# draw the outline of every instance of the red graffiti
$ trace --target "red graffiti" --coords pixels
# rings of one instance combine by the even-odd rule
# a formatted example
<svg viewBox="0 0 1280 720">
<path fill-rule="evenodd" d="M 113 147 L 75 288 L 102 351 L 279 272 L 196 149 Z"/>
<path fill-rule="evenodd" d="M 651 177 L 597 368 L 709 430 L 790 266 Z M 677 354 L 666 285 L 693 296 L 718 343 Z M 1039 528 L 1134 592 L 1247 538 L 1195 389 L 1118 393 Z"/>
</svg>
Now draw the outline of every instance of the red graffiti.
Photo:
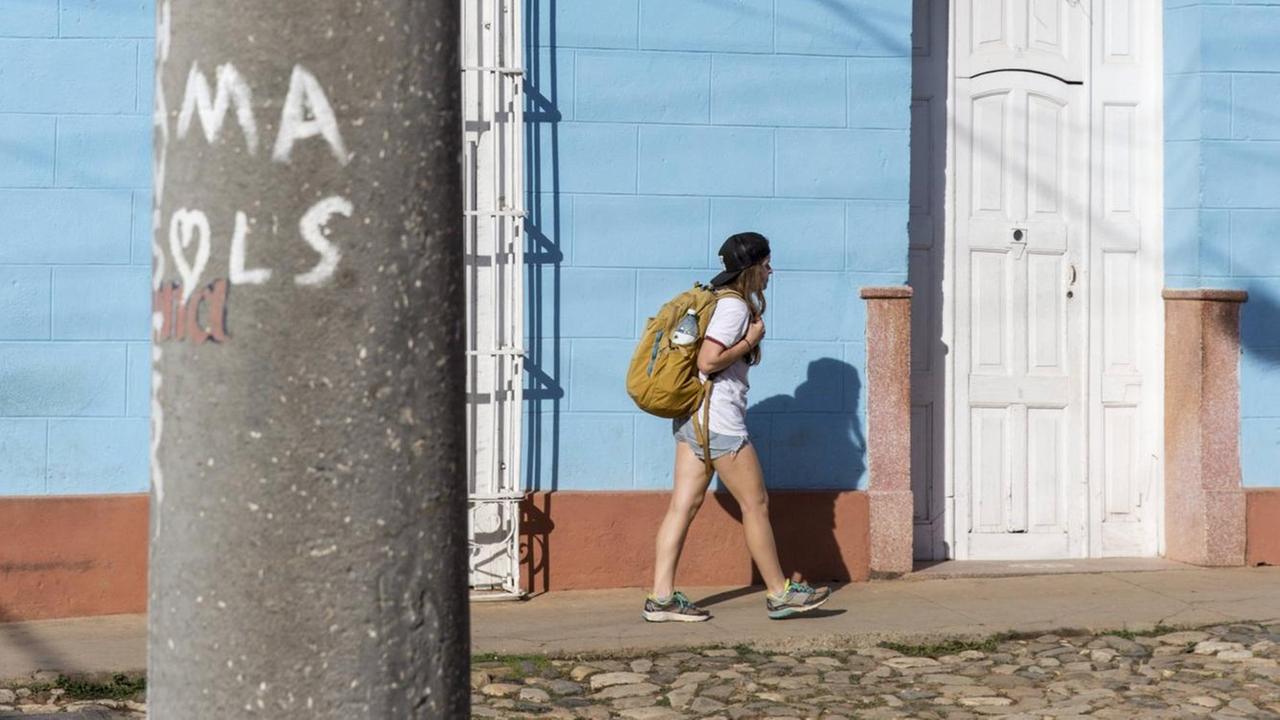
<svg viewBox="0 0 1280 720">
<path fill-rule="evenodd" d="M 161 315 L 161 326 L 156 330 L 155 342 L 163 342 L 168 340 L 189 341 L 199 345 L 211 340 L 221 343 L 229 339 L 226 328 L 226 315 L 229 284 L 227 279 L 218 279 L 204 287 L 194 291 L 184 301 L 181 284 L 166 281 L 153 294 L 153 311 Z"/>
</svg>

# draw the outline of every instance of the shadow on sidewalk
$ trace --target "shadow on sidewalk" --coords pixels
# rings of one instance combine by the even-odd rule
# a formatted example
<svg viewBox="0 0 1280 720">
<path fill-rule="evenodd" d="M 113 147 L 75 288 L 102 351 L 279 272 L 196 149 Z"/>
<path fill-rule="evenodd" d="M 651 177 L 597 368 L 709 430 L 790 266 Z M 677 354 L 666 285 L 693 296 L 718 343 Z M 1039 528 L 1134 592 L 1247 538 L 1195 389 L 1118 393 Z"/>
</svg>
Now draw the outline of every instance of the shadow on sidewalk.
<svg viewBox="0 0 1280 720">
<path fill-rule="evenodd" d="M 40 669 L 59 670 L 69 667 L 69 659 L 40 639 L 39 635 L 32 632 L 29 625 L 17 619 L 0 607 L 0 646 L 16 647 L 32 661 L 32 665 L 48 666 Z M 0 680 L 11 679 L 9 670 L 0 666 Z"/>
<path fill-rule="evenodd" d="M 762 604 L 765 591 L 764 586 L 748 586 L 720 592 L 700 599 L 694 599 L 693 602 L 700 607 L 708 608 L 747 596 L 759 594 Z M 840 609 L 827 609 L 823 607 L 809 612 L 796 615 L 783 619 L 814 618 L 832 617 L 845 614 L 848 610 Z M 831 587 L 833 596 L 844 585 Z"/>
</svg>

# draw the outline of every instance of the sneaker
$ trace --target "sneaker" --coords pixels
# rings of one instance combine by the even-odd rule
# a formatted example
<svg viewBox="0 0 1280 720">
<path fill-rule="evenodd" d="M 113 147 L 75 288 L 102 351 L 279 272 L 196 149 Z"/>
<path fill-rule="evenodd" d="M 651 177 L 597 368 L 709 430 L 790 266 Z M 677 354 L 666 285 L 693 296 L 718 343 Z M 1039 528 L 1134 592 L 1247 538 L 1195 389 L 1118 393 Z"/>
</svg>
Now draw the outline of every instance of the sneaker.
<svg viewBox="0 0 1280 720">
<path fill-rule="evenodd" d="M 826 602 L 830 594 L 830 590 L 824 587 L 816 589 L 804 583 L 797 583 L 789 580 L 781 596 L 767 595 L 766 600 L 766 608 L 770 619 L 779 619 L 818 608 Z"/>
<path fill-rule="evenodd" d="M 709 620 L 711 616 L 709 612 L 693 604 L 683 593 L 676 591 L 665 602 L 661 602 L 651 594 L 647 597 L 644 605 L 643 616 L 646 621 L 653 622 L 699 622 Z"/>
</svg>

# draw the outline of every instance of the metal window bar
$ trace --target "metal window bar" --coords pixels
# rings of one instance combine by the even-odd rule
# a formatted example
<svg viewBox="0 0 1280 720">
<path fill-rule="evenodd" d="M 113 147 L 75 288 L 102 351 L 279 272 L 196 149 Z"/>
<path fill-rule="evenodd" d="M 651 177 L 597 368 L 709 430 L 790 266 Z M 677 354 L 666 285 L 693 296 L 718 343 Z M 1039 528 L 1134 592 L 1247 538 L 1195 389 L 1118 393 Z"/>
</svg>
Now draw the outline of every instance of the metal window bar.
<svg viewBox="0 0 1280 720">
<path fill-rule="evenodd" d="M 519 571 L 522 431 L 523 369 L 524 177 L 521 0 L 462 0 L 462 50 L 466 280 L 467 295 L 469 542 L 471 599 L 513 599 L 523 596 Z"/>
</svg>

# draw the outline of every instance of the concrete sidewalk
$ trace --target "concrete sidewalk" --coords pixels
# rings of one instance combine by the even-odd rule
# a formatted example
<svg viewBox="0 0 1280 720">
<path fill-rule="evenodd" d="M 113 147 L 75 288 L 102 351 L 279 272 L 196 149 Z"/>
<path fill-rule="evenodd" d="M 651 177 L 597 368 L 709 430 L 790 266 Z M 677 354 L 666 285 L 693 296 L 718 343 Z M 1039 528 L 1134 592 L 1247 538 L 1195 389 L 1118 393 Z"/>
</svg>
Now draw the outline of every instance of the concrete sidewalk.
<svg viewBox="0 0 1280 720">
<path fill-rule="evenodd" d="M 98 617 L 0 624 L 0 681 L 30 677 L 32 673 L 40 670 L 69 673 L 124 672 L 146 671 L 146 615 L 115 615 Z"/>
<path fill-rule="evenodd" d="M 802 647 L 872 644 L 885 639 L 924 643 L 945 637 L 975 637 L 1010 631 L 1147 629 L 1155 625 L 1196 626 L 1240 620 L 1280 620 L 1280 568 L 1199 569 L 1184 566 L 1177 569 L 1141 572 L 883 581 L 842 586 L 821 610 L 782 621 L 766 619 L 763 592 L 757 588 L 685 590 L 691 599 L 714 613 L 710 622 L 650 624 L 640 618 L 643 590 L 557 592 L 517 603 L 489 603 L 472 605 L 473 652 L 564 654 L 658 650 L 683 646 L 751 644 L 786 652 Z"/>
<path fill-rule="evenodd" d="M 1192 626 L 1239 620 L 1280 621 L 1280 568 L 1197 569 L 1183 566 L 1173 569 L 1086 574 L 898 580 L 841 586 L 825 607 L 811 615 L 771 622 L 764 615 L 762 590 L 755 588 L 685 589 L 716 616 L 709 623 L 648 625 L 639 618 L 642 590 L 579 591 L 547 594 L 522 602 L 474 603 L 472 607 L 473 652 L 564 654 L 642 651 L 688 646 L 745 643 L 784 650 L 798 647 L 873 643 L 887 638 L 919 643 L 944 637 L 977 637 L 1005 631 L 1143 629 L 1155 625 Z M 132 615 L 52 621 L 0 624 L 0 679 L 27 677 L 34 671 L 89 672 L 139 671 L 146 668 L 146 616 Z"/>
</svg>

